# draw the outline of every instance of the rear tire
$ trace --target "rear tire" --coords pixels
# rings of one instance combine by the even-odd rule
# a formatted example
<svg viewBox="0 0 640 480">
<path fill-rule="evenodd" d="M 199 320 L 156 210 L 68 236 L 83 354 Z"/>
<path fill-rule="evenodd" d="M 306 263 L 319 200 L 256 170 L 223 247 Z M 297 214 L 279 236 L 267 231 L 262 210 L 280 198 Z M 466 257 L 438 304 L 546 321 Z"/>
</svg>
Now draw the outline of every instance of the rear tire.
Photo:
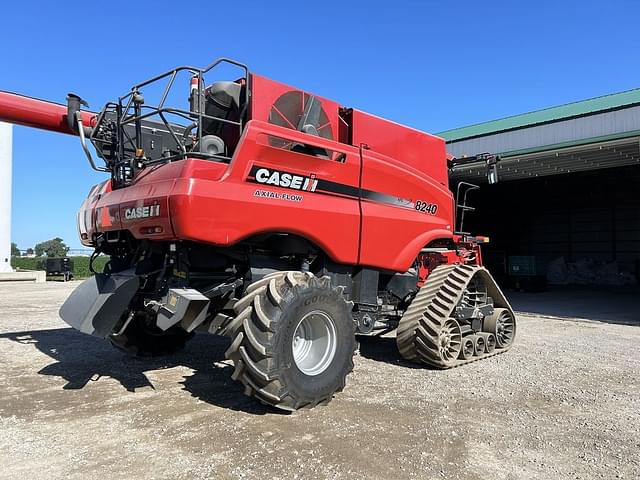
<svg viewBox="0 0 640 480">
<path fill-rule="evenodd" d="M 241 309 L 236 318 L 231 345 L 225 355 L 234 362 L 235 368 L 232 378 L 244 384 L 245 394 L 255 397 L 262 402 L 285 410 L 296 410 L 328 403 L 336 392 L 343 390 L 347 376 L 353 368 L 353 355 L 356 348 L 355 327 L 351 314 L 352 304 L 344 300 L 341 288 L 331 287 L 329 277 L 319 279 L 309 273 L 299 272 L 283 272 L 258 281 L 247 289 L 247 295 L 238 302 Z"/>
<path fill-rule="evenodd" d="M 131 321 L 123 333 L 119 335 L 110 335 L 109 339 L 112 345 L 116 348 L 131 356 L 147 358 L 159 357 L 173 354 L 183 349 L 187 341 L 192 338 L 194 334 L 175 326 L 163 331 L 149 320 L 146 314 L 137 314 Z"/>
</svg>

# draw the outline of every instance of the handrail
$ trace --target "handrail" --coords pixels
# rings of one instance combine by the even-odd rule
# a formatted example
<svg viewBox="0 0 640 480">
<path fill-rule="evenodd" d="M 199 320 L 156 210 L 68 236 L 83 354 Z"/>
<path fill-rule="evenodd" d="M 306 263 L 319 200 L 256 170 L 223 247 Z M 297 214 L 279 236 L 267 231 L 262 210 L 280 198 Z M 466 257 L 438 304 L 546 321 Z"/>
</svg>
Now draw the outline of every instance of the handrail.
<svg viewBox="0 0 640 480">
<path fill-rule="evenodd" d="M 118 148 L 113 152 L 113 164 L 119 164 L 128 159 L 132 150 L 137 152 L 141 146 L 139 133 L 133 138 L 125 127 L 133 124 L 138 132 L 156 122 L 161 130 L 170 135 L 176 147 L 170 145 L 170 149 L 174 151 L 160 158 L 150 158 L 144 162 L 170 161 L 191 155 L 219 160 L 223 158 L 230 161 L 230 157 L 209 154 L 205 152 L 187 152 L 183 137 L 185 125 L 169 123 L 167 115 L 175 115 L 187 120 L 193 120 L 198 133 L 193 142 L 201 142 L 203 134 L 203 123 L 207 121 L 237 127 L 241 135 L 246 120 L 243 113 L 241 118 L 237 121 L 206 114 L 200 102 L 204 95 L 204 75 L 221 64 L 230 64 L 243 70 L 247 85 L 244 89 L 244 106 L 248 105 L 250 97 L 249 86 L 249 70 L 246 64 L 221 56 L 204 67 L 197 67 L 185 65 L 173 68 L 134 85 L 128 93 L 119 97 L 116 102 L 107 103 L 97 118 L 96 127 L 88 137 L 95 146 L 102 146 L 109 141 L 109 135 L 100 137 L 104 127 L 113 122 L 114 126 L 106 129 L 112 131 Z M 197 78 L 198 84 L 197 90 L 193 94 L 198 96 L 198 108 L 192 111 L 165 105 L 178 74 L 186 71 L 191 73 L 193 79 Z M 164 87 L 157 105 L 142 105 L 141 100 L 145 87 L 163 80 L 167 78 L 167 83 Z M 143 127 L 142 121 L 146 121 Z"/>
<path fill-rule="evenodd" d="M 107 172 L 110 170 L 105 167 L 98 167 L 95 163 L 91 154 L 86 144 L 85 134 L 84 129 L 82 118 L 82 112 L 80 111 L 75 112 L 77 126 L 78 128 L 78 133 L 83 150 L 92 168 L 93 169 L 100 172 Z"/>
</svg>

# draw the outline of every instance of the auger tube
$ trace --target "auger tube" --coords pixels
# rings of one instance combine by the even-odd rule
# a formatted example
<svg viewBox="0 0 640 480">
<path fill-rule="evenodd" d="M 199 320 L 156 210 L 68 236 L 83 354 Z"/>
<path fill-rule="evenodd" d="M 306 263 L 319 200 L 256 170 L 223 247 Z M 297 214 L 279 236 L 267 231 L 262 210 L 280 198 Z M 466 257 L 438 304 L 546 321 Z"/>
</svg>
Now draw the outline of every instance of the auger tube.
<svg viewBox="0 0 640 480">
<path fill-rule="evenodd" d="M 0 91 L 0 121 L 39 129 L 72 135 L 78 135 L 78 132 L 71 126 L 71 122 L 68 119 L 68 106 L 57 103 L 18 94 L 12 92 Z M 95 122 L 96 113 L 87 111 L 81 111 L 82 121 L 85 126 L 92 126 Z"/>
</svg>

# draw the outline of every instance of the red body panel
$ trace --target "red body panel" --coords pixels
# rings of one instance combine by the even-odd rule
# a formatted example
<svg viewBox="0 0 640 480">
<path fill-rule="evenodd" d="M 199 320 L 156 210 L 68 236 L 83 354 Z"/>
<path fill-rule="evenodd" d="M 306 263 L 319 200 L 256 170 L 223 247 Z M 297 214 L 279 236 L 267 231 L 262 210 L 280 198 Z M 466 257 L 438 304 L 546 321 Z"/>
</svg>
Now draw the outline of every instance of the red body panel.
<svg viewBox="0 0 640 480">
<path fill-rule="evenodd" d="M 354 109 L 352 115 L 352 145 L 366 145 L 363 154 L 362 190 L 380 192 L 396 198 L 397 202 L 380 202 L 364 197 L 362 203 L 362 231 L 360 264 L 400 271 L 405 271 L 415 259 L 419 250 L 435 239 L 452 238 L 453 220 L 453 197 L 447 186 L 448 178 L 445 143 L 443 139 L 397 124 Z"/>
<path fill-rule="evenodd" d="M 91 240 L 94 233 L 123 230 L 128 230 L 137 238 L 147 238 L 157 240 L 176 240 L 171 223 L 169 203 L 175 183 L 182 176 L 185 165 L 188 161 L 184 160 L 143 170 L 136 179 L 135 183 L 129 187 L 112 191 L 109 184 L 92 192 L 81 208 L 78 219 L 84 219 L 84 226 L 86 230 L 86 239 L 84 238 L 82 224 L 80 228 L 81 238 L 84 245 L 92 245 Z M 150 215 L 139 218 L 135 216 L 136 209 L 148 207 L 152 210 Z M 152 228 L 154 232 L 145 232 Z M 90 224 L 88 219 L 93 219 Z"/>
<path fill-rule="evenodd" d="M 451 193 L 428 175 L 372 150 L 364 150 L 253 119 L 246 127 L 238 149 L 230 164 L 194 159 L 188 159 L 143 170 L 133 185 L 114 191 L 106 189 L 88 199 L 80 213 L 80 218 L 91 218 L 87 211 L 96 208 L 97 231 L 128 229 L 137 238 L 161 240 L 186 240 L 228 247 L 260 233 L 279 232 L 299 235 L 313 242 L 337 262 L 364 265 L 397 271 L 406 271 L 425 245 L 436 238 L 450 238 L 453 211 Z M 279 185 L 259 183 L 254 172 L 258 167 L 321 180 L 316 191 L 294 190 Z M 296 141 L 332 151 L 330 160 L 271 146 L 270 136 Z M 125 218 L 126 209 L 159 205 L 159 215 L 145 218 Z M 415 210 L 418 201 L 437 206 L 433 213 Z M 162 233 L 144 233 L 148 227 L 162 227 Z M 89 239 L 94 231 L 87 229 Z M 362 182 L 360 176 L 362 160 Z"/>
<path fill-rule="evenodd" d="M 92 238 L 95 233 L 97 233 L 96 226 L 96 215 L 95 206 L 100 197 L 106 192 L 111 191 L 111 181 L 104 181 L 103 183 L 93 186 L 90 191 L 89 194 L 81 206 L 77 216 L 77 222 L 79 235 L 82 243 L 87 246 L 92 246 L 93 244 Z"/>
<path fill-rule="evenodd" d="M 320 137 L 300 132 L 296 123 L 312 95 L 252 73 L 250 116 L 230 164 L 191 158 L 141 169 L 130 185 L 113 190 L 109 181 L 92 188 L 78 215 L 78 227 L 83 245 L 94 245 L 96 235 L 102 232 L 129 230 L 135 238 L 162 241 L 186 240 L 227 247 L 262 233 L 290 233 L 304 237 L 318 246 L 336 262 L 405 272 L 417 258 L 422 248 L 437 239 L 453 239 L 454 209 L 452 195 L 448 188 L 445 142 L 441 139 L 356 110 L 342 119 L 343 110 L 336 102 L 315 96 L 322 104 L 322 125 L 317 125 Z M 0 120 L 70 134 L 74 133 L 67 127 L 65 106 L 0 91 Z M 85 124 L 91 125 L 96 116 L 93 112 L 82 112 Z M 282 120 L 274 103 L 288 109 L 288 119 Z"/>
<path fill-rule="evenodd" d="M 421 249 L 435 239 L 452 238 L 453 199 L 450 191 L 424 173 L 408 166 L 399 167 L 396 159 L 379 154 L 372 150 L 363 150 L 363 164 L 362 187 L 365 191 L 382 192 L 398 199 L 397 205 L 362 198 L 362 234 L 360 264 L 400 271 L 406 271 L 414 260 Z M 434 206 L 422 211 L 418 207 L 424 204 Z"/>
<path fill-rule="evenodd" d="M 67 107 L 56 103 L 42 100 L 7 92 L 0 91 L 0 121 L 67 134 L 77 135 L 73 130 L 69 129 L 67 122 Z M 95 119 L 96 114 L 92 112 L 82 111 L 82 117 L 84 125 L 91 126 Z"/>
<path fill-rule="evenodd" d="M 367 145 L 370 149 L 393 159 L 394 163 L 400 162 L 430 177 L 448 188 L 448 173 L 446 159 L 445 141 L 440 138 L 354 109 L 352 115 L 352 144 L 358 146 L 362 144 Z"/>
</svg>

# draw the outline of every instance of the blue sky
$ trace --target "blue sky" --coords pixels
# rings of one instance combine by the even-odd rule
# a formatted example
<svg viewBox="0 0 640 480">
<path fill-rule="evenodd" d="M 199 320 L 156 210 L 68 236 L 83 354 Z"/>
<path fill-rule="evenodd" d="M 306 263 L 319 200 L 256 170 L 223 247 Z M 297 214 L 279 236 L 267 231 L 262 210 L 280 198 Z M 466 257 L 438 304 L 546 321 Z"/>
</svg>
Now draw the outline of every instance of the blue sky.
<svg viewBox="0 0 640 480">
<path fill-rule="evenodd" d="M 118 2 L 5 2 L 0 9 L 3 21 L 0 31 L 0 88 L 62 102 L 70 90 L 84 96 L 94 109 L 127 91 L 132 84 L 179 64 L 205 65 L 218 56 L 230 56 L 246 63 L 256 72 L 430 133 L 614 92 L 640 87 L 640 37 L 637 33 L 640 3 L 629 1 L 546 1 L 526 2 L 456 1 L 443 2 L 417 1 L 370 2 L 341 0 L 316 2 Z M 14 128 L 13 206 L 12 237 L 22 249 L 59 235 L 72 247 L 79 247 L 74 216 L 90 187 L 104 177 L 89 170 L 76 138 L 18 127 Z"/>
</svg>

